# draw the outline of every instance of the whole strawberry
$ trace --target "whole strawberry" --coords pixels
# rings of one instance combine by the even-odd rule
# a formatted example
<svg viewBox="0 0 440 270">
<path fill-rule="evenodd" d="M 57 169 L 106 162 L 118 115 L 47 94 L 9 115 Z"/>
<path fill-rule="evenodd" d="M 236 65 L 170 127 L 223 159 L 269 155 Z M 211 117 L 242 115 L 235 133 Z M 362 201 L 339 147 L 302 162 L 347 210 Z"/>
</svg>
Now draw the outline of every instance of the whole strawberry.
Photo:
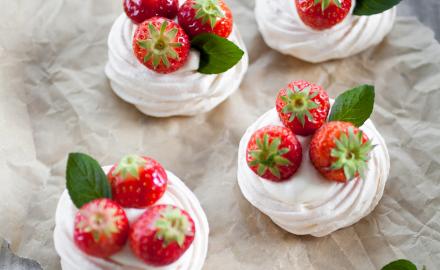
<svg viewBox="0 0 440 270">
<path fill-rule="evenodd" d="M 170 73 L 175 71 L 184 65 L 187 60 L 190 48 L 189 38 L 181 27 L 173 21 L 165 18 L 158 17 L 154 17 L 145 21 L 138 26 L 133 38 L 133 47 L 134 53 L 138 60 L 149 69 L 159 73 Z"/>
<path fill-rule="evenodd" d="M 126 14 L 135 24 L 139 24 L 148 19 L 157 16 L 172 19 L 176 17 L 178 9 L 178 0 L 124 0 L 123 4 L 124 10 Z"/>
<path fill-rule="evenodd" d="M 143 208 L 152 205 L 160 199 L 166 191 L 168 179 L 165 171 L 161 165 L 156 161 L 150 158 L 136 155 L 128 155 L 123 157 L 119 163 L 115 164 L 109 172 L 107 176 L 112 188 L 113 199 L 122 206 L 128 208 Z"/>
<path fill-rule="evenodd" d="M 333 181 L 342 182 L 346 182 L 360 176 L 363 178 L 369 159 L 369 154 L 373 148 L 371 142 L 365 134 L 352 124 L 348 122 L 333 121 L 325 124 L 314 134 L 310 143 L 310 158 L 312 163 L 319 172 L 326 178 Z"/>
<path fill-rule="evenodd" d="M 289 178 L 297 171 L 302 161 L 302 147 L 295 134 L 287 128 L 279 126 L 267 126 L 256 131 L 252 136 L 248 144 L 246 157 L 248 166 L 259 176 L 268 180 L 276 182 L 280 182 Z"/>
<path fill-rule="evenodd" d="M 146 210 L 132 225 L 130 232 L 130 245 L 134 254 L 148 264 L 155 266 L 162 266 L 170 264 L 179 259 L 191 245 L 195 236 L 195 226 L 193 220 L 187 212 L 175 206 L 169 205 L 154 205 Z"/>
<path fill-rule="evenodd" d="M 305 81 L 294 81 L 287 86 L 287 88 L 280 89 L 276 101 L 276 108 L 280 119 L 284 125 L 292 130 L 296 134 L 305 136 L 313 134 L 316 130 L 322 126 L 326 120 L 329 112 L 330 106 L 328 94 L 322 87 Z"/>
<path fill-rule="evenodd" d="M 227 38 L 232 31 L 233 25 L 233 20 L 231 11 L 223 0 L 188 0 L 179 8 L 178 15 L 178 19 L 179 23 L 185 30 L 191 38 L 202 33 L 212 33 L 222 37 Z"/>
<path fill-rule="evenodd" d="M 328 29 L 341 22 L 347 16 L 351 9 L 352 4 L 352 0 L 294 0 L 296 5 L 297 11 L 302 21 L 307 25 L 312 28 L 316 30 L 323 30 Z"/>
<path fill-rule="evenodd" d="M 122 249 L 127 240 L 129 232 L 129 225 L 128 220 L 124 211 L 118 204 L 108 199 L 102 199 L 94 200 L 82 206 L 77 213 L 74 222 L 74 241 L 77 247 L 87 254 L 92 256 L 104 258 L 111 256 Z"/>
</svg>

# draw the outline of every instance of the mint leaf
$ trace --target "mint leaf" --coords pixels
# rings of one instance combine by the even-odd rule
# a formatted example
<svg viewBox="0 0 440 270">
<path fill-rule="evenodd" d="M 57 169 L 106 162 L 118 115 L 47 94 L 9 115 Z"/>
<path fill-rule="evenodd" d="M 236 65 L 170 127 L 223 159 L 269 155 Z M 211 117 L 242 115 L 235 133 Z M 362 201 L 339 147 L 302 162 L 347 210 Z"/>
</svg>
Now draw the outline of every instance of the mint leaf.
<svg viewBox="0 0 440 270">
<path fill-rule="evenodd" d="M 193 38 L 191 42 L 192 47 L 196 49 L 200 52 L 200 62 L 198 72 L 205 74 L 217 74 L 222 73 L 228 70 L 234 66 L 240 61 L 244 54 L 244 52 L 236 45 L 232 42 L 227 39 L 223 38 L 211 33 L 203 33 Z"/>
<path fill-rule="evenodd" d="M 361 126 L 370 116 L 373 110 L 374 104 L 374 96 L 375 98 L 374 86 L 368 85 L 362 85 L 347 91 L 338 96 L 335 101 L 330 112 L 329 121 L 342 121 L 354 123 L 353 124 L 358 127 Z"/>
<path fill-rule="evenodd" d="M 360 15 L 358 16 L 367 15 L 372 15 L 376 14 L 381 13 L 389 9 L 390 9 L 401 2 L 403 0 L 357 0 L 356 5 L 353 12 L 354 15 Z"/>
<path fill-rule="evenodd" d="M 70 153 L 68 158 L 66 172 L 66 186 L 70 196 L 74 204 L 78 208 L 91 201 L 98 198 L 111 198 L 111 190 L 110 185 L 104 172 L 98 162 L 88 155 L 80 153 Z"/>
<path fill-rule="evenodd" d="M 417 267 L 411 262 L 407 260 L 402 259 L 390 263 L 383 267 L 381 270 L 417 270 Z"/>
</svg>

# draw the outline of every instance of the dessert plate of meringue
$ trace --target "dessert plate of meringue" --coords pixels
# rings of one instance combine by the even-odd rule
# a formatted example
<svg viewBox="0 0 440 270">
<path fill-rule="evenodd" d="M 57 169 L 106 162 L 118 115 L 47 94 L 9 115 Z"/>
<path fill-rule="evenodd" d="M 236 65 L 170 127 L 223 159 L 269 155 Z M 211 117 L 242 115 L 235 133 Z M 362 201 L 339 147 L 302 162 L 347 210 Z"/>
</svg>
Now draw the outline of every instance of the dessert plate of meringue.
<svg viewBox="0 0 440 270">
<path fill-rule="evenodd" d="M 395 1 L 391 4 L 373 5 L 361 0 L 256 0 L 255 15 L 259 29 L 267 45 L 283 54 L 290 55 L 308 62 L 316 63 L 334 59 L 340 59 L 354 55 L 380 43 L 392 29 L 396 15 Z"/>
<path fill-rule="evenodd" d="M 245 45 L 233 20 L 232 12 L 223 0 L 140 1 L 124 0 L 124 13 L 118 17 L 111 28 L 108 39 L 108 61 L 105 71 L 114 92 L 122 99 L 138 108 L 144 114 L 157 117 L 164 117 L 180 115 L 194 115 L 212 110 L 237 90 L 248 68 L 248 58 Z"/>
<path fill-rule="evenodd" d="M 238 169 L 237 173 L 238 183 L 242 193 L 249 202 L 272 219 L 274 223 L 292 234 L 322 237 L 342 228 L 352 225 L 373 211 L 383 194 L 390 167 L 390 159 L 385 141 L 369 118 L 373 110 L 374 102 L 374 87 L 370 85 L 362 85 L 345 92 L 333 100 L 329 98 L 327 93 L 321 86 L 305 81 L 295 81 L 279 91 L 274 108 L 265 113 L 247 129 L 240 142 L 238 153 Z"/>
<path fill-rule="evenodd" d="M 202 269 L 207 253 L 209 228 L 206 216 L 197 198 L 176 175 L 164 169 L 161 164 L 151 158 L 137 155 L 128 155 L 112 166 L 101 167 L 92 157 L 81 153 L 70 153 L 68 160 L 66 174 L 66 189 L 59 200 L 56 211 L 54 237 L 55 248 L 61 259 L 62 270 L 143 269 L 147 270 L 156 269 Z"/>
</svg>

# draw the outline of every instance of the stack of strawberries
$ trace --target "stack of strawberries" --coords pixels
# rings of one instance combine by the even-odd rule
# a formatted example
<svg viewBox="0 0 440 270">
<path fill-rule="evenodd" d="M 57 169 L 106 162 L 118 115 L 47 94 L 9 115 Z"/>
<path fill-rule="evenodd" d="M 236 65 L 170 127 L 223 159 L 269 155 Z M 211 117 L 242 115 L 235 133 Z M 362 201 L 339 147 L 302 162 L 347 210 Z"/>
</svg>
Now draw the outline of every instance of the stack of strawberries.
<svg viewBox="0 0 440 270">
<path fill-rule="evenodd" d="M 257 175 L 270 181 L 279 182 L 288 180 L 293 176 L 300 166 L 302 161 L 302 146 L 296 135 L 313 136 L 308 146 L 310 159 L 315 168 L 327 179 L 338 182 L 345 182 L 355 179 L 359 176 L 363 177 L 368 163 L 370 153 L 373 148 L 371 141 L 359 128 L 368 118 L 373 108 L 374 90 L 372 86 L 361 86 L 345 92 L 337 98 L 329 118 L 330 104 L 327 92 L 320 86 L 304 81 L 295 81 L 279 91 L 276 101 L 276 109 L 280 119 L 284 126 L 278 126 L 270 125 L 257 130 L 252 136 L 248 144 L 246 157 L 248 165 Z M 366 100 L 360 98 L 365 94 Z"/>
<path fill-rule="evenodd" d="M 156 203 L 166 192 L 168 181 L 166 171 L 158 162 L 150 158 L 133 155 L 124 156 L 119 163 L 115 164 L 106 177 L 96 161 L 84 154 L 74 153 L 69 156 L 67 171 L 67 187 L 72 201 L 79 209 L 75 217 L 73 238 L 77 247 L 88 255 L 101 258 L 107 258 L 120 251 L 128 241 L 133 253 L 147 264 L 154 266 L 162 266 L 170 264 L 178 260 L 192 244 L 195 236 L 195 224 L 190 215 L 184 210 L 172 205 Z M 135 208 L 144 210 L 143 214 L 130 224 L 124 208 Z"/>
<path fill-rule="evenodd" d="M 190 39 L 202 34 L 213 34 L 220 38 L 225 39 L 231 34 L 233 27 L 233 20 L 231 11 L 223 0 L 187 0 L 184 4 L 179 7 L 178 0 L 124 0 L 124 9 L 127 15 L 138 27 L 134 35 L 133 42 L 133 47 L 134 53 L 138 60 L 149 69 L 159 73 L 168 73 L 176 71 L 184 65 L 187 61 L 191 45 Z"/>
</svg>

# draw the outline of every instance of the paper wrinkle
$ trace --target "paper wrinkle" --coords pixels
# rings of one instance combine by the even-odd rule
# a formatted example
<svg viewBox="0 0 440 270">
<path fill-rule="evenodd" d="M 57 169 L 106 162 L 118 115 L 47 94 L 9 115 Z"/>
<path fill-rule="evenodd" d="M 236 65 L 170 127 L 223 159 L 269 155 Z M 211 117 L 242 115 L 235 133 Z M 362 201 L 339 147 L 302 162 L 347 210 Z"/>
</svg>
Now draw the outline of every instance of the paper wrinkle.
<svg viewBox="0 0 440 270">
<path fill-rule="evenodd" d="M 238 27 L 250 52 L 251 65 L 238 91 L 211 112 L 191 117 L 175 117 L 167 119 L 156 119 L 145 116 L 113 94 L 104 73 L 108 50 L 106 41 L 112 24 L 122 11 L 121 1 L 89 1 L 59 0 L 19 1 L 20 12 L 1 8 L 2 17 L 13 29 L 0 27 L 0 44 L 7 52 L 0 57 L 0 211 L 0 236 L 11 242 L 11 248 L 17 255 L 38 260 L 45 270 L 60 270 L 60 264 L 53 245 L 53 233 L 56 204 L 65 188 L 65 167 L 68 152 L 79 151 L 92 155 L 102 164 L 112 164 L 128 153 L 140 153 L 153 157 L 184 180 L 200 201 L 210 223 L 209 253 L 203 269 L 284 269 L 351 270 L 356 262 L 356 270 L 377 270 L 396 258 L 407 258 L 430 269 L 437 269 L 440 264 L 440 217 L 437 213 L 440 206 L 439 122 L 438 111 L 440 104 L 440 46 L 429 30 L 414 19 L 398 18 L 391 32 L 379 45 L 352 57 L 314 65 L 278 53 L 268 48 L 259 34 L 253 13 L 253 2 L 246 0 L 229 1 Z M 289 235 L 242 197 L 236 182 L 238 144 L 247 127 L 261 115 L 274 106 L 276 92 L 293 79 L 303 79 L 322 84 L 332 97 L 359 84 L 372 83 L 376 86 L 376 106 L 371 119 L 386 141 L 391 158 L 391 170 L 383 198 L 372 213 L 351 227 L 337 231 L 335 235 L 319 238 Z M 344 246 L 356 237 L 362 242 L 363 250 Z M 48 17 L 53 18 L 49 24 L 44 22 Z M 60 5 L 59 11 L 52 10 Z"/>
</svg>

